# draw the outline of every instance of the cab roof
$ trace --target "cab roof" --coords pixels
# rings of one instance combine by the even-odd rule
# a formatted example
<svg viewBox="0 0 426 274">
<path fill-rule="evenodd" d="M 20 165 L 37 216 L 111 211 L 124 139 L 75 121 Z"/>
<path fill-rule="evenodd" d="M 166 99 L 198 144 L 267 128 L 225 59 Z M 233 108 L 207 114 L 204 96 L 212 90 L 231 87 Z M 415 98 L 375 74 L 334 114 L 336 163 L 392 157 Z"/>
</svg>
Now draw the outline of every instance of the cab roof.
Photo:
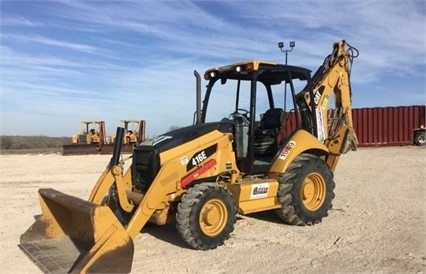
<svg viewBox="0 0 426 274">
<path fill-rule="evenodd" d="M 270 85 L 282 83 L 280 82 L 291 79 L 308 80 L 310 79 L 311 71 L 305 68 L 257 60 L 251 60 L 234 63 L 230 65 L 209 69 L 205 72 L 204 77 L 206 80 L 217 79 L 233 79 L 250 80 L 252 77 L 251 72 L 258 72 L 257 80 Z"/>
</svg>

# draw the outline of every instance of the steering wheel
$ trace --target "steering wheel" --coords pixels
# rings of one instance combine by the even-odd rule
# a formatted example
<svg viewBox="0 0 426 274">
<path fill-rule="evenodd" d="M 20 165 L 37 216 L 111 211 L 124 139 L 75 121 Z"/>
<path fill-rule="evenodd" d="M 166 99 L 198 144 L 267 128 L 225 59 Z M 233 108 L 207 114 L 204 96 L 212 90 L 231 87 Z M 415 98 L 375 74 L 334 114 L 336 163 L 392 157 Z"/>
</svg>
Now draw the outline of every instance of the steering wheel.
<svg viewBox="0 0 426 274">
<path fill-rule="evenodd" d="M 237 125 L 238 124 L 243 124 L 248 125 L 249 123 L 248 113 L 250 112 L 244 109 L 240 109 L 240 108 L 234 112 L 229 115 L 229 118 L 235 121 Z"/>
</svg>

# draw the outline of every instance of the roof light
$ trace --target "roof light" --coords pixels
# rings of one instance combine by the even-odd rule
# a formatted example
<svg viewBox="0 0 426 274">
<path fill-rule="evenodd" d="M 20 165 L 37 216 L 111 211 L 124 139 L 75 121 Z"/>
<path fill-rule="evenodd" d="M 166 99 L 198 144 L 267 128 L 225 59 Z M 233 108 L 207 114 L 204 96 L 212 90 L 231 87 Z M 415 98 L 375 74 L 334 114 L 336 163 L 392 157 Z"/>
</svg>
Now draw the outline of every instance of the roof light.
<svg viewBox="0 0 426 274">
<path fill-rule="evenodd" d="M 245 68 L 248 72 L 249 71 L 253 70 L 254 66 L 253 68 L 253 63 L 249 63 L 247 64 L 246 64 Z"/>
<path fill-rule="evenodd" d="M 236 67 L 236 72 L 240 72 L 241 71 L 241 67 L 239 66 Z"/>
</svg>

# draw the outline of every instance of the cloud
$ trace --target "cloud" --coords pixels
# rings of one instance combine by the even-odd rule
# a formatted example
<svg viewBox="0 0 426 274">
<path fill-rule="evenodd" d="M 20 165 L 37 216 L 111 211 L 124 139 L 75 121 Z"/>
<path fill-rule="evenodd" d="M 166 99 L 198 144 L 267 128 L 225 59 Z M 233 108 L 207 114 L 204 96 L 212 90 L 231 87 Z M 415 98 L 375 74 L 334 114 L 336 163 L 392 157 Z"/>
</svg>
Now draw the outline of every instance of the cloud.
<svg viewBox="0 0 426 274">
<path fill-rule="evenodd" d="M 17 40 L 20 42 L 32 43 L 36 43 L 48 46 L 60 47 L 61 48 L 74 50 L 83 52 L 88 53 L 92 53 L 96 52 L 97 48 L 89 45 L 64 41 L 49 38 L 40 36 L 28 36 L 13 34 L 15 35 L 9 35 L 7 34 L 2 37 L 5 39 L 13 40 Z"/>
<path fill-rule="evenodd" d="M 5 27 L 16 26 L 22 26 L 31 27 L 42 26 L 42 24 L 40 22 L 32 20 L 29 20 L 28 18 L 21 16 L 5 16 L 3 13 L 2 15 L 1 22 L 1 26 Z"/>
<path fill-rule="evenodd" d="M 282 33 L 283 37 L 276 38 L 297 40 L 297 49 L 311 56 L 321 58 L 330 47 L 330 41 L 346 38 L 354 46 L 360 49 L 363 67 L 382 68 L 397 70 L 409 70 L 412 65 L 424 64 L 424 60 L 415 57 L 425 55 L 425 8 L 424 1 L 419 0 L 409 1 L 389 1 L 385 0 L 369 1 L 356 0 L 343 3 L 339 1 L 329 1 L 325 4 L 319 1 L 287 1 L 283 2 L 265 1 L 262 5 L 262 12 L 256 12 L 259 8 L 256 2 L 249 2 L 241 11 L 242 16 L 262 22 L 261 26 L 268 32 L 268 25 L 273 33 Z M 238 11 L 239 2 L 233 2 L 228 4 Z"/>
<path fill-rule="evenodd" d="M 248 59 L 260 59 L 284 62 L 284 54 L 277 48 L 277 42 L 295 40 L 297 46 L 289 56 L 289 63 L 303 66 L 315 71 L 332 49 L 332 43 L 343 38 L 361 51 L 353 67 L 352 82 L 356 91 L 355 103 L 359 106 L 424 102 L 425 34 L 425 6 L 423 1 L 378 0 L 341 2 L 299 1 L 245 1 L 243 6 L 240 1 L 80 1 L 63 0 L 59 1 L 38 1 L 2 3 L 2 41 L 0 47 L 2 75 L 2 122 L 8 133 L 29 134 L 41 128 L 51 135 L 72 135 L 80 119 L 106 120 L 109 131 L 122 119 L 146 119 L 149 135 L 160 134 L 172 126 L 183 126 L 191 123 L 195 106 L 195 81 L 192 73 L 195 68 L 201 73 L 208 68 Z M 409 82 L 403 89 L 410 96 L 402 101 L 399 92 L 389 92 L 395 88 L 393 81 Z M 30 114 L 33 127 L 14 126 L 15 121 L 25 121 Z M 43 124 L 56 125 L 50 129 Z"/>
</svg>

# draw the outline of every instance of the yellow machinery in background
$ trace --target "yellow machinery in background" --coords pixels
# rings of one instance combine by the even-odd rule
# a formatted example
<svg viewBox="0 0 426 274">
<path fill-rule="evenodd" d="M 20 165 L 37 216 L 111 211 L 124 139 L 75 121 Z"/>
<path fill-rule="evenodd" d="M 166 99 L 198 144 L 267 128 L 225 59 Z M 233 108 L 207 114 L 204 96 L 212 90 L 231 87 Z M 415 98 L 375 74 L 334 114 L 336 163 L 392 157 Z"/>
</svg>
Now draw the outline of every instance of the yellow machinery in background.
<svg viewBox="0 0 426 274">
<path fill-rule="evenodd" d="M 80 134 L 73 135 L 71 144 L 63 145 L 63 155 L 76 155 L 99 154 L 111 154 L 113 150 L 115 138 L 115 134 L 107 138 L 105 133 L 106 131 L 105 121 L 81 121 L 82 126 Z M 123 139 L 123 145 L 121 151 L 124 153 L 132 153 L 134 147 L 145 140 L 146 121 L 142 120 L 121 120 L 120 122 L 124 127 L 125 131 L 125 135 Z"/>
<path fill-rule="evenodd" d="M 125 130 L 125 135 L 123 140 L 123 144 L 127 145 L 128 144 L 136 145 L 145 141 L 145 136 L 146 122 L 143 120 L 120 120 L 120 122 L 123 126 Z M 116 138 L 115 134 L 111 136 L 111 142 L 114 143 Z"/>
<path fill-rule="evenodd" d="M 105 134 L 105 122 L 103 121 L 81 121 L 81 129 L 80 133 L 72 136 L 72 144 L 98 144 L 102 145 L 106 143 L 105 140 L 106 135 Z"/>
</svg>

